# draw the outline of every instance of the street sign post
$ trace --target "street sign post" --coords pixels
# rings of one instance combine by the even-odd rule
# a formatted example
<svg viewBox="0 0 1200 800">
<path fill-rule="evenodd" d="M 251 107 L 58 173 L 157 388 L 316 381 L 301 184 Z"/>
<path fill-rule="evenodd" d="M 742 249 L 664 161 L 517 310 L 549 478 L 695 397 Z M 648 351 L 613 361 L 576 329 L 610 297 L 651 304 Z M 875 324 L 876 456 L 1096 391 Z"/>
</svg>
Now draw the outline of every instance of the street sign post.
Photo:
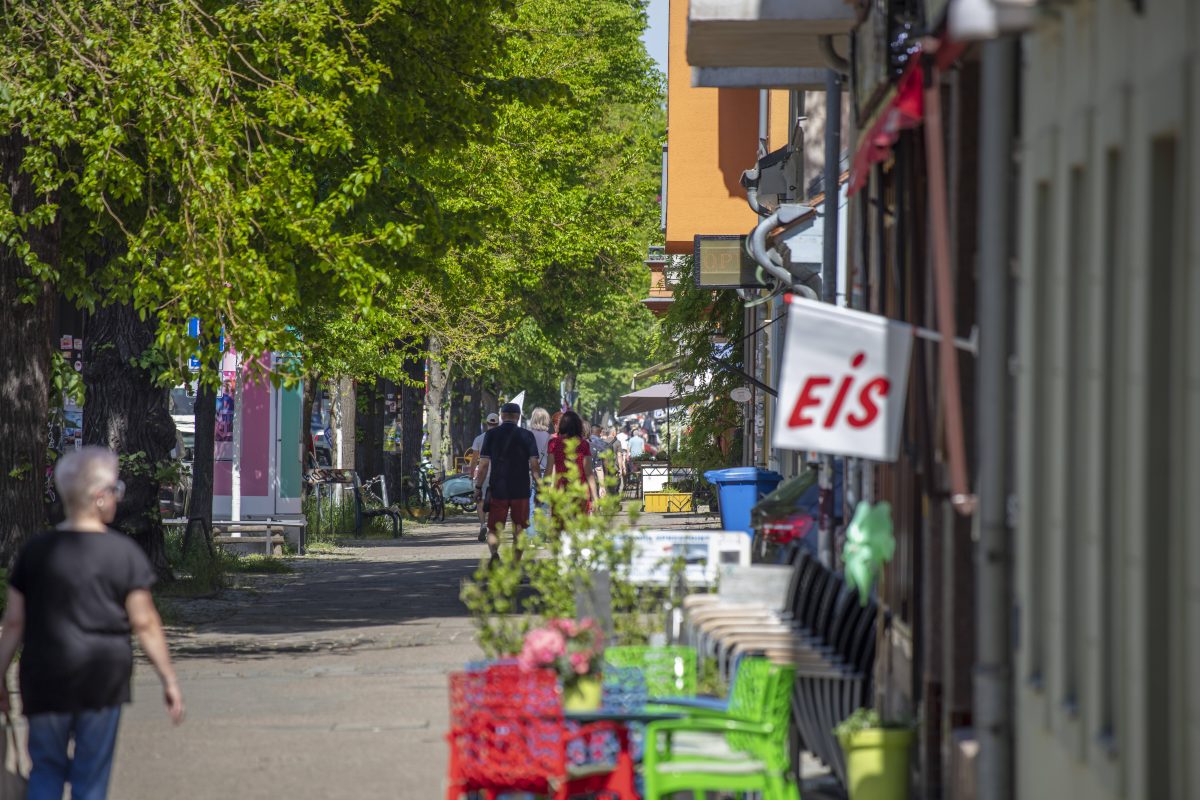
<svg viewBox="0 0 1200 800">
<path fill-rule="evenodd" d="M 910 325 L 879 316 L 794 297 L 789 304 L 783 366 L 774 434 L 777 447 L 885 461 L 897 460 L 907 387 L 913 329 Z"/>
</svg>

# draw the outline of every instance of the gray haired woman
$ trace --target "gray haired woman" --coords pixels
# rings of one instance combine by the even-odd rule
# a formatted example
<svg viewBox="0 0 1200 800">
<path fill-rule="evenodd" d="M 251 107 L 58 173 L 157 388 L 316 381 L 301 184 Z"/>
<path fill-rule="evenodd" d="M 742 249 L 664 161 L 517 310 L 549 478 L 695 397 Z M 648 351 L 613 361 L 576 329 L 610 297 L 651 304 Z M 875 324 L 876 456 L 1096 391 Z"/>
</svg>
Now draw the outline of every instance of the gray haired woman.
<svg viewBox="0 0 1200 800">
<path fill-rule="evenodd" d="M 0 642 L 0 676 L 6 673 L 18 647 L 23 645 L 19 674 L 23 712 L 29 721 L 29 752 L 32 764 L 28 790 L 28 800 L 60 800 L 67 783 L 78 800 L 101 800 L 106 797 L 122 704 L 129 702 L 132 666 L 131 631 L 161 678 L 168 716 L 178 725 L 184 714 L 183 698 L 170 659 L 160 619 L 149 590 L 156 578 L 151 564 L 133 539 L 109 529 L 124 491 L 115 454 L 102 447 L 86 447 L 59 459 L 54 479 L 68 516 L 56 529 L 34 536 L 21 551 L 12 570 Z M 0 709 L 8 712 L 11 703 L 6 683 L 0 680 Z"/>
</svg>

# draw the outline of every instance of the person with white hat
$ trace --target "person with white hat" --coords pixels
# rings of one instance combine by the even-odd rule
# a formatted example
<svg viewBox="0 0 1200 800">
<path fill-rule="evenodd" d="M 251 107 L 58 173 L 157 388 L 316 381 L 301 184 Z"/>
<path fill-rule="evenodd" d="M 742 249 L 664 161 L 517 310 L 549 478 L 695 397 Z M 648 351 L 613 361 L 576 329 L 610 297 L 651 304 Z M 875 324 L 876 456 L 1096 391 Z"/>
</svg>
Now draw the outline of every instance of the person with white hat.
<svg viewBox="0 0 1200 800">
<path fill-rule="evenodd" d="M 472 442 L 470 459 L 465 473 L 477 484 L 482 482 L 485 487 L 484 497 L 477 502 L 477 512 L 480 525 L 478 541 L 485 542 L 488 534 L 487 519 L 487 513 L 490 502 L 490 496 L 486 488 L 489 484 L 490 464 L 486 467 L 489 471 L 477 477 L 476 472 L 479 465 L 480 453 L 486 433 L 500 425 L 500 417 L 496 412 L 487 414 L 485 430 L 478 435 Z"/>
</svg>

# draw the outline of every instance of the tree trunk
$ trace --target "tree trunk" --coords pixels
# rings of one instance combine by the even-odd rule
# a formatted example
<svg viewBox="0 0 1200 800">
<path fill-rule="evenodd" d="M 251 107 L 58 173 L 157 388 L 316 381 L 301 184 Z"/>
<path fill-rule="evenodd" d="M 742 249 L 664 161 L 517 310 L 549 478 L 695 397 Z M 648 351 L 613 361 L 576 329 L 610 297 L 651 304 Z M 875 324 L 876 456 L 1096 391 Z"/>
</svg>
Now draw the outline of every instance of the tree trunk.
<svg viewBox="0 0 1200 800">
<path fill-rule="evenodd" d="M 496 390 L 480 379 L 477 383 L 481 406 L 481 415 L 485 416 L 490 413 L 498 413 L 499 409 L 499 396 Z"/>
<path fill-rule="evenodd" d="M 201 520 L 201 535 L 206 537 L 206 543 L 211 546 L 211 540 L 207 539 L 211 532 L 214 488 L 215 435 L 216 413 L 216 389 L 204 382 L 205 373 L 201 372 L 197 377 L 197 387 L 194 406 L 194 441 L 192 471 L 192 482 L 187 512 L 189 521 L 187 535 L 193 534 L 193 520 Z M 216 371 L 209 369 L 208 375 Z"/>
<path fill-rule="evenodd" d="M 384 472 L 384 461 L 383 456 L 385 421 L 384 398 L 385 389 L 381 380 L 377 380 L 372 384 L 358 383 L 356 387 L 356 432 L 355 465 L 360 476 L 365 479 L 379 475 Z"/>
<path fill-rule="evenodd" d="M 340 468 L 351 468 L 355 465 L 356 439 L 356 403 L 355 382 L 344 377 L 330 382 L 332 400 L 330 425 L 334 440 L 332 458 L 333 466 Z"/>
<path fill-rule="evenodd" d="M 443 365 L 440 359 L 442 349 L 440 340 L 435 337 L 430 339 L 430 350 L 427 392 L 425 398 L 425 413 L 428 425 L 431 460 L 435 467 L 449 473 L 450 464 L 445 445 L 446 391 L 449 381 L 449 372 L 448 365 Z"/>
<path fill-rule="evenodd" d="M 304 376 L 302 387 L 302 404 L 299 437 L 298 441 L 302 470 L 307 470 L 310 465 L 316 466 L 317 462 L 311 423 L 314 408 L 321 383 L 321 378 L 317 375 L 313 374 Z M 307 497 L 309 493 L 309 484 L 306 480 L 302 486 L 302 499 Z"/>
<path fill-rule="evenodd" d="M 450 412 L 450 432 L 452 455 L 457 457 L 465 454 L 480 431 L 481 413 L 482 405 L 480 392 L 474 381 L 468 377 L 458 377 L 452 382 Z"/>
<path fill-rule="evenodd" d="M 158 469 L 170 462 L 170 452 L 175 443 L 176 430 L 169 413 L 169 391 L 155 385 L 154 375 L 132 362 L 153 345 L 154 323 L 141 320 L 131 304 L 114 304 L 98 309 L 90 322 L 85 346 L 83 375 L 86 391 L 83 420 L 83 437 L 85 444 L 106 446 L 122 457 L 121 476 L 126 485 L 125 497 L 119 505 L 113 525 L 135 539 L 146 552 L 160 577 L 167 580 L 172 577 L 165 551 L 164 531 L 159 510 L 160 481 L 157 476 Z"/>
<path fill-rule="evenodd" d="M 27 538 L 46 525 L 45 483 L 52 342 L 56 317 L 56 296 L 50 284 L 36 280 L 21 256 L 0 242 L 0 440 L 0 566 L 8 567 Z M 0 175 L 11 198 L 13 214 L 24 215 L 37 204 L 28 176 L 18 172 L 24 151 L 23 139 L 17 134 L 0 137 Z M 24 236 L 44 263 L 56 263 L 60 231 L 58 222 L 45 229 L 30 228 Z"/>
<path fill-rule="evenodd" d="M 400 389 L 401 398 L 400 409 L 400 422 L 402 439 L 401 452 L 401 468 L 404 476 L 413 476 L 422 458 L 423 416 L 425 401 L 425 361 L 423 355 L 426 348 L 420 345 L 412 358 L 405 360 L 404 365 L 407 381 Z"/>
</svg>

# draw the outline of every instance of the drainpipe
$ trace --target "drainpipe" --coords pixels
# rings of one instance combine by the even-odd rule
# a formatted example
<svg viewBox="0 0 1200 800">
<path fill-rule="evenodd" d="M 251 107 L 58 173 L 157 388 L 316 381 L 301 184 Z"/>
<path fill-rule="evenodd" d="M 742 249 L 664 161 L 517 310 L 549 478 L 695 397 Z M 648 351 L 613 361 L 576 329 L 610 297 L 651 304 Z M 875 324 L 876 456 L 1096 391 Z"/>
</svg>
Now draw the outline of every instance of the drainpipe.
<svg viewBox="0 0 1200 800">
<path fill-rule="evenodd" d="M 838 224 L 840 155 L 841 149 L 841 79 L 839 73 L 831 68 L 826 75 L 825 156 L 823 183 L 825 197 L 824 210 L 822 278 L 822 302 L 836 304 L 838 260 Z M 821 459 L 819 478 L 818 554 L 822 565 L 833 568 L 834 458 L 825 454 Z M 832 47 L 826 38 L 822 40 L 832 54 Z"/>
<path fill-rule="evenodd" d="M 974 669 L 974 705 L 980 748 L 978 756 L 978 787 L 980 800 L 1013 800 L 1013 754 L 1011 609 L 1013 604 L 1011 534 L 1007 522 L 1008 479 L 1009 383 L 1008 311 L 1010 291 L 1011 202 L 1013 163 L 1016 39 L 1007 37 L 985 43 L 982 59 L 979 186 L 988 188 L 980 193 L 978 307 L 979 311 L 978 408 L 977 428 L 979 463 L 977 482 L 977 662 Z"/>
</svg>

